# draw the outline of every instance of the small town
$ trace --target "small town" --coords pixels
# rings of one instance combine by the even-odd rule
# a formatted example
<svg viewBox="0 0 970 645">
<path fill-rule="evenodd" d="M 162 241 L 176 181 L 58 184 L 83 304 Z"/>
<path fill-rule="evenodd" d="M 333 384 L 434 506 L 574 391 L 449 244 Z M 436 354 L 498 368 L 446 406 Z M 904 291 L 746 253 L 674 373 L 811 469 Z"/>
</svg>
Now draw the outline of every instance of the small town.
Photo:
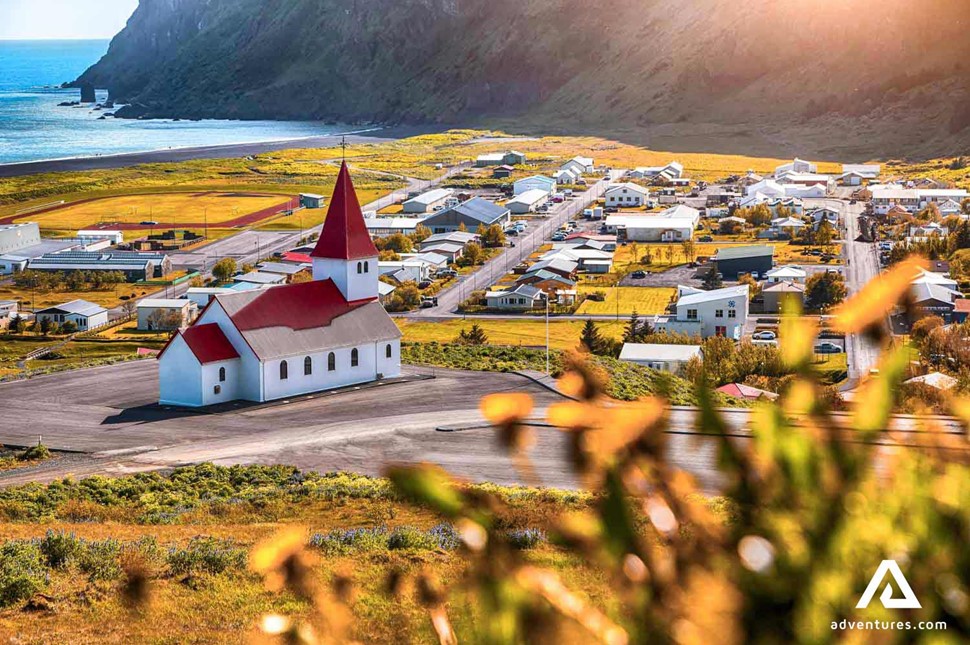
<svg viewBox="0 0 970 645">
<path fill-rule="evenodd" d="M 198 644 L 339 645 L 940 644 L 970 642 L 970 58 L 966 0 L 756 0 L 752 2 L 620 0 L 607 6 L 549 0 L 490 2 L 370 0 L 0 0 L 0 645 Z"/>
</svg>

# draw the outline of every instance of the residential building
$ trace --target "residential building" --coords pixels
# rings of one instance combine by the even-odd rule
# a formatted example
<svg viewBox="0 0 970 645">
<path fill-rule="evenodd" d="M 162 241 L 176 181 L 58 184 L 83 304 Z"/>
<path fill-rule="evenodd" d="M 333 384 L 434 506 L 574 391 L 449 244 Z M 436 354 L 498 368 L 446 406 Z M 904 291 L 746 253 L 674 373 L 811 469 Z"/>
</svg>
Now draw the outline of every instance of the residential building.
<svg viewBox="0 0 970 645">
<path fill-rule="evenodd" d="M 402 212 L 410 214 L 424 214 L 440 209 L 453 194 L 453 190 L 445 188 L 438 188 L 423 193 L 405 201 L 402 205 Z"/>
<path fill-rule="evenodd" d="M 918 191 L 901 187 L 897 185 L 880 185 L 878 186 L 870 186 L 869 190 L 871 194 L 871 204 L 874 212 L 878 215 L 886 215 L 893 207 L 899 207 L 910 213 L 915 213 L 919 208 L 920 201 Z"/>
<path fill-rule="evenodd" d="M 399 233 L 405 235 L 409 235 L 415 232 L 418 226 L 422 224 L 425 218 L 417 217 L 375 217 L 371 218 L 364 218 L 365 226 L 369 234 L 373 237 L 384 237 Z"/>
<path fill-rule="evenodd" d="M 578 262 L 560 256 L 539 261 L 530 266 L 524 277 L 529 276 L 543 270 L 548 271 L 572 280 L 575 279 L 578 268 Z"/>
<path fill-rule="evenodd" d="M 478 240 L 478 236 L 475 232 L 461 231 L 455 231 L 448 233 L 439 233 L 430 235 L 419 243 L 421 250 L 425 250 L 427 246 L 438 244 L 443 242 L 460 244 L 464 246 L 469 243 Z"/>
<path fill-rule="evenodd" d="M 832 176 L 813 173 L 807 173 L 791 172 L 776 178 L 783 185 L 789 185 L 793 184 L 808 187 L 812 187 L 818 185 L 828 188 L 834 185 L 834 181 Z M 785 190 L 787 195 L 788 189 Z"/>
<path fill-rule="evenodd" d="M 199 310 L 204 309 L 215 296 L 220 295 L 224 295 L 234 293 L 233 289 L 226 287 L 190 287 L 186 293 L 185 298 L 194 303 Z"/>
<path fill-rule="evenodd" d="M 368 234 L 346 164 L 342 164 L 321 235 L 313 251 L 313 281 L 216 296 L 192 326 L 176 333 L 159 355 L 160 402 L 164 405 L 203 406 L 239 399 L 262 402 L 377 380 L 400 375 L 400 332 L 379 302 L 378 253 Z"/>
<path fill-rule="evenodd" d="M 795 158 L 792 162 L 780 165 L 775 170 L 774 176 L 778 178 L 791 173 L 817 173 L 818 169 L 816 164 L 797 158 Z"/>
<path fill-rule="evenodd" d="M 653 324 L 656 331 L 678 333 L 705 338 L 713 336 L 723 336 L 736 340 L 741 339 L 745 322 L 749 311 L 749 285 L 739 285 L 710 291 L 705 291 L 683 286 L 678 287 L 679 296 L 675 306 L 675 316 L 665 315 L 655 317 Z"/>
<path fill-rule="evenodd" d="M 490 291 L 485 294 L 486 307 L 494 309 L 525 311 L 545 306 L 545 295 L 539 288 L 526 284 L 520 284 L 514 288 L 509 290 Z"/>
<path fill-rule="evenodd" d="M 684 368 L 689 361 L 694 358 L 703 359 L 703 352 L 700 345 L 657 344 L 643 343 L 624 343 L 619 357 L 621 361 L 629 362 L 653 369 L 676 374 L 682 373 Z"/>
<path fill-rule="evenodd" d="M 292 281 L 296 275 L 310 270 L 312 264 L 299 265 L 299 264 L 279 262 L 264 262 L 257 265 L 258 271 L 262 273 L 281 275 L 285 277 L 286 282 Z"/>
<path fill-rule="evenodd" d="M 462 256 L 465 246 L 463 243 L 443 241 L 429 244 L 422 244 L 420 247 L 422 253 L 431 253 L 445 257 L 449 263 L 453 263 Z"/>
<path fill-rule="evenodd" d="M 506 165 L 512 166 L 525 164 L 527 159 L 525 154 L 517 151 L 512 150 L 502 153 L 493 153 L 481 155 L 477 157 L 475 166 L 480 167 L 484 167 Z"/>
<path fill-rule="evenodd" d="M 198 312 L 196 303 L 189 299 L 161 299 L 147 298 L 138 302 L 136 307 L 137 317 L 137 329 L 143 331 L 172 331 L 186 327 L 193 321 Z"/>
<path fill-rule="evenodd" d="M 774 247 L 769 245 L 762 246 L 720 247 L 713 259 L 716 269 L 726 280 L 737 280 L 740 274 L 754 274 L 763 275 L 773 268 Z"/>
<path fill-rule="evenodd" d="M 553 174 L 553 178 L 558 185 L 571 184 L 575 184 L 581 178 L 581 174 L 577 174 L 574 170 L 568 169 L 560 169 Z"/>
<path fill-rule="evenodd" d="M 540 206 L 548 201 L 549 193 L 541 189 L 532 189 L 519 194 L 506 202 L 505 207 L 513 214 L 521 215 L 535 212 Z"/>
<path fill-rule="evenodd" d="M 631 178 L 640 179 L 654 179 L 659 178 L 667 180 L 679 179 L 683 177 L 684 169 L 683 165 L 677 161 L 673 161 L 664 166 L 646 167 L 638 167 L 627 173 Z"/>
<path fill-rule="evenodd" d="M 28 247 L 41 244 L 39 225 L 34 222 L 27 222 L 25 223 L 0 225 L 0 254 L 11 254 Z"/>
<path fill-rule="evenodd" d="M 911 284 L 911 290 L 914 306 L 921 316 L 939 316 L 947 323 L 953 322 L 953 313 L 955 306 L 955 302 L 963 297 L 961 293 L 942 284 L 925 281 Z"/>
<path fill-rule="evenodd" d="M 807 271 L 800 267 L 792 265 L 784 265 L 772 269 L 766 272 L 763 276 L 768 283 L 794 282 L 803 283 L 807 280 Z"/>
<path fill-rule="evenodd" d="M 496 179 L 506 179 L 510 177 L 514 171 L 514 167 L 506 165 L 502 165 L 494 168 L 492 172 L 492 177 Z"/>
<path fill-rule="evenodd" d="M 790 300 L 794 300 L 798 301 L 800 305 L 804 305 L 806 287 L 803 282 L 789 281 L 774 281 L 762 288 L 762 298 L 764 311 L 767 313 L 779 313 L 783 311 L 785 302 Z"/>
<path fill-rule="evenodd" d="M 499 205 L 480 197 L 474 197 L 455 206 L 440 211 L 426 218 L 422 223 L 434 233 L 445 233 L 463 230 L 474 233 L 481 226 L 487 227 L 495 223 L 505 228 L 511 220 L 510 211 L 507 207 Z"/>
<path fill-rule="evenodd" d="M 841 218 L 839 211 L 826 207 L 810 210 L 808 216 L 816 226 L 822 222 L 823 220 L 828 222 L 837 228 L 840 224 Z"/>
<path fill-rule="evenodd" d="M 513 195 L 517 196 L 534 191 L 543 191 L 548 197 L 556 192 L 557 181 L 553 178 L 541 175 L 535 175 L 515 181 L 513 185 Z"/>
<path fill-rule="evenodd" d="M 46 320 L 60 325 L 69 321 L 74 323 L 79 331 L 85 331 L 98 328 L 108 323 L 108 311 L 99 305 L 81 299 L 40 310 L 35 312 L 35 319 L 39 324 Z"/>
<path fill-rule="evenodd" d="M 19 302 L 12 300 L 0 300 L 0 329 L 7 329 L 12 319 L 19 317 Z"/>
<path fill-rule="evenodd" d="M 577 178 L 585 174 L 589 174 L 595 172 L 595 166 L 593 158 L 589 157 L 577 156 L 562 164 L 560 170 L 569 171 L 576 175 Z"/>
<path fill-rule="evenodd" d="M 612 269 L 613 252 L 573 247 L 569 249 L 554 249 L 541 256 L 540 260 L 547 260 L 560 259 L 576 263 L 579 270 L 591 273 L 609 273 Z"/>
<path fill-rule="evenodd" d="M 609 186 L 605 193 L 606 206 L 611 207 L 626 207 L 631 208 L 644 206 L 647 202 L 649 198 L 649 190 L 639 185 L 631 183 L 622 183 Z"/>
<path fill-rule="evenodd" d="M 428 263 L 418 260 L 401 260 L 397 261 L 380 261 L 378 264 L 379 275 L 389 277 L 399 284 L 411 281 L 418 283 L 430 279 L 434 268 Z"/>
<path fill-rule="evenodd" d="M 308 193 L 301 193 L 299 196 L 299 203 L 302 208 L 311 209 L 319 209 L 324 207 L 325 203 L 325 198 L 323 195 Z"/>
<path fill-rule="evenodd" d="M 616 214 L 608 216 L 605 222 L 606 231 L 616 234 L 618 240 L 650 242 L 674 242 L 692 239 L 700 220 L 700 211 L 684 205 L 677 205 L 659 213 L 638 215 Z"/>
<path fill-rule="evenodd" d="M 856 175 L 865 180 L 877 180 L 881 172 L 881 166 L 878 164 L 842 164 L 842 173 L 847 174 L 851 173 Z"/>
</svg>

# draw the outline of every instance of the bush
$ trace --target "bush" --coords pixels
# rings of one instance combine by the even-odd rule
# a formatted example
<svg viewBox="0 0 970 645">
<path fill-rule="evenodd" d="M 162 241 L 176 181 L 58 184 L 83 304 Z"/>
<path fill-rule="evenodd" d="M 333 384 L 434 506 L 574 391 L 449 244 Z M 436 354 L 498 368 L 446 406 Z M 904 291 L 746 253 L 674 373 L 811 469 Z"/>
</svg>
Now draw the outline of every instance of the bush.
<svg viewBox="0 0 970 645">
<path fill-rule="evenodd" d="M 458 537 L 451 525 L 438 525 L 431 530 L 426 532 L 411 526 L 404 526 L 394 529 L 388 537 L 386 546 L 390 550 L 421 550 L 454 549 L 458 544 Z"/>
<path fill-rule="evenodd" d="M 515 530 L 508 532 L 507 537 L 509 544 L 515 548 L 522 550 L 531 549 L 536 547 L 541 543 L 546 541 L 546 536 L 543 531 L 536 529 L 525 529 L 521 530 Z"/>
<path fill-rule="evenodd" d="M 82 540 L 78 538 L 72 533 L 61 531 L 48 530 L 45 535 L 39 542 L 39 547 L 49 567 L 59 569 L 66 566 L 68 562 L 78 557 L 84 551 L 84 545 Z"/>
<path fill-rule="evenodd" d="M 355 550 L 379 550 L 386 547 L 388 531 L 386 527 L 381 526 L 370 528 L 358 528 L 346 530 L 335 530 L 325 534 L 314 534 L 309 541 L 310 545 L 320 549 L 329 554 L 343 554 Z"/>
<path fill-rule="evenodd" d="M 26 448 L 18 457 L 21 461 L 40 461 L 48 459 L 51 457 L 50 451 L 44 444 L 39 444 L 37 445 Z"/>
<path fill-rule="evenodd" d="M 49 583 L 49 572 L 44 562 L 44 557 L 37 543 L 24 541 L 11 541 L 0 547 L 0 607 L 7 607 L 26 600 L 46 588 Z"/>
<path fill-rule="evenodd" d="M 219 574 L 229 570 L 245 568 L 247 556 L 245 550 L 236 546 L 233 541 L 207 537 L 196 537 L 191 539 L 185 548 L 171 547 L 167 555 L 166 561 L 173 575 L 205 574 Z"/>
<path fill-rule="evenodd" d="M 121 546 L 116 540 L 109 539 L 102 541 L 94 541 L 86 543 L 85 547 L 78 557 L 78 569 L 89 576 L 90 581 L 103 580 L 112 580 L 118 578 L 121 574 L 121 568 L 118 562 Z"/>
</svg>

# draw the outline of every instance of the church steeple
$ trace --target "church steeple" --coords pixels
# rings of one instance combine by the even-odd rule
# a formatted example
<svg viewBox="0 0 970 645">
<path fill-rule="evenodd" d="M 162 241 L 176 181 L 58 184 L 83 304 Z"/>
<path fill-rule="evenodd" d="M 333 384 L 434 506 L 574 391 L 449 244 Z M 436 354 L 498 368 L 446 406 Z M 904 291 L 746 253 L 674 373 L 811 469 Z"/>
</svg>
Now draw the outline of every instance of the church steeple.
<svg viewBox="0 0 970 645">
<path fill-rule="evenodd" d="M 310 255 L 313 260 L 313 280 L 331 279 L 348 301 L 378 298 L 378 252 L 369 235 L 347 165 L 342 162 L 321 235 Z"/>
</svg>

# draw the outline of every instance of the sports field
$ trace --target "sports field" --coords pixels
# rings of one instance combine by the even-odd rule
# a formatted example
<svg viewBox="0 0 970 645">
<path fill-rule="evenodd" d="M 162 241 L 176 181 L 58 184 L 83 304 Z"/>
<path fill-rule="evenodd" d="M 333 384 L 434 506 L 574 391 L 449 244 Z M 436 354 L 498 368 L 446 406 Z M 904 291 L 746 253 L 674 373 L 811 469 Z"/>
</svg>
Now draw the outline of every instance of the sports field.
<svg viewBox="0 0 970 645">
<path fill-rule="evenodd" d="M 15 219 L 38 222 L 42 229 L 75 231 L 96 226 L 108 226 L 126 229 L 148 228 L 201 227 L 207 224 L 214 227 L 231 227 L 252 224 L 274 216 L 279 210 L 291 206 L 295 200 L 286 196 L 254 193 L 195 192 L 130 195 L 87 200 L 32 213 Z M 154 226 L 143 222 L 158 222 Z"/>
</svg>

